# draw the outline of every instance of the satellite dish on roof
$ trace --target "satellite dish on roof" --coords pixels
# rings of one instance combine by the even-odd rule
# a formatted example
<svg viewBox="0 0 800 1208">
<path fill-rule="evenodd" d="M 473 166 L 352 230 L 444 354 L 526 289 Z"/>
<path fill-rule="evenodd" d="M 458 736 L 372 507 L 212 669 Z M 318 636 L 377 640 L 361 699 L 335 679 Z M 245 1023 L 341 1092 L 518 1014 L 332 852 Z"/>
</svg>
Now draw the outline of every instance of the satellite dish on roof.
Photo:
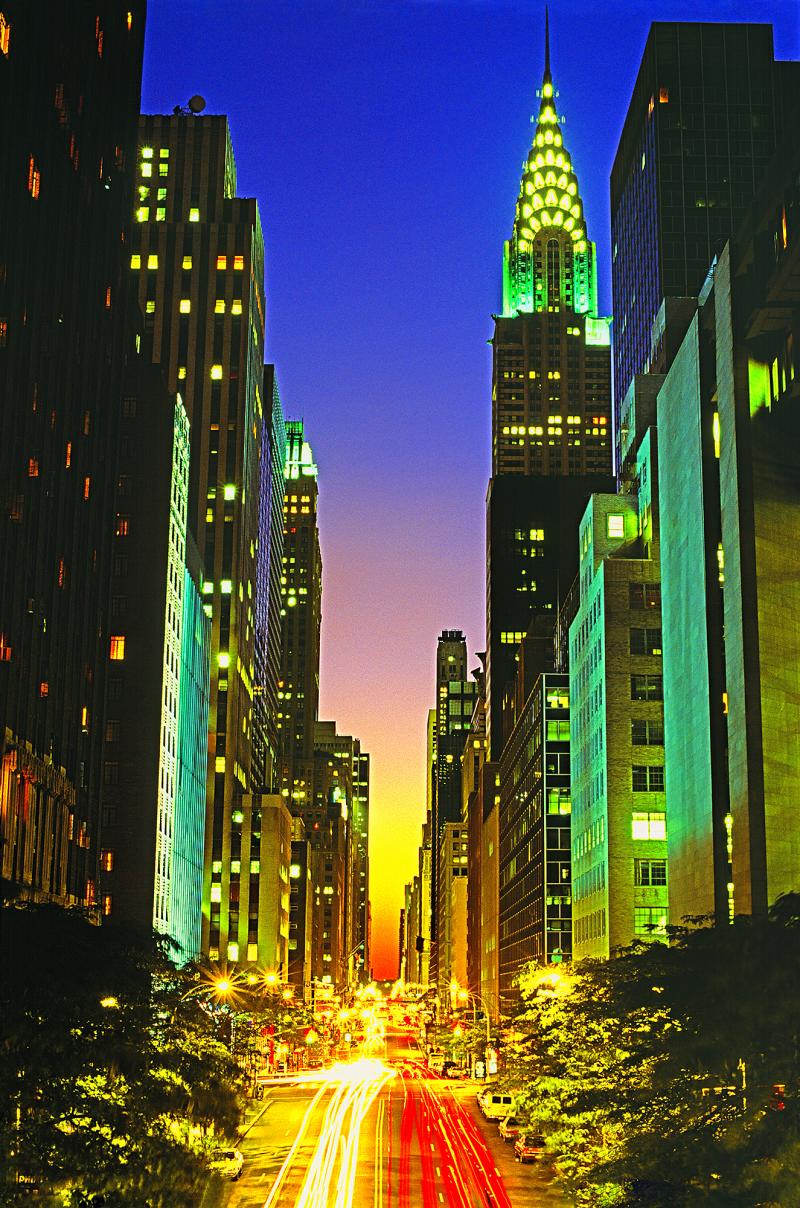
<svg viewBox="0 0 800 1208">
<path fill-rule="evenodd" d="M 195 114 L 201 113 L 206 108 L 206 102 L 204 97 L 198 94 L 191 97 L 188 103 L 188 107 L 191 112 Z"/>
</svg>

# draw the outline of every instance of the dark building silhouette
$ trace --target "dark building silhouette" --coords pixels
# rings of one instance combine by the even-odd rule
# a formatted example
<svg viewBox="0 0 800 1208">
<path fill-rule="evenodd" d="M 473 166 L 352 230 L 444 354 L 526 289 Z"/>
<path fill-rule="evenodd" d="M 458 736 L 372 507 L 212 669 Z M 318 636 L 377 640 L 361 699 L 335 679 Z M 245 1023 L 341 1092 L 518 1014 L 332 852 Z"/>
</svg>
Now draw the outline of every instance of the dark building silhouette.
<svg viewBox="0 0 800 1208">
<path fill-rule="evenodd" d="M 800 65 L 774 60 L 772 26 L 764 24 L 693 23 L 656 22 L 652 23 L 614 161 L 611 177 L 612 268 L 614 324 L 614 384 L 617 414 L 635 375 L 659 368 L 669 333 L 671 302 L 655 323 L 664 301 L 697 296 L 712 260 L 741 223 L 760 184 L 800 85 Z"/>
<path fill-rule="evenodd" d="M 4 116 L 0 163 L 0 695 L 2 877 L 16 894 L 93 906 L 97 897 L 104 707 L 109 656 L 108 599 L 119 428 L 126 362 L 136 359 L 135 326 L 131 321 L 125 260 L 136 170 L 136 127 L 140 98 L 145 6 L 140 0 L 99 0 L 93 7 L 3 0 L 0 30 L 0 111 Z"/>
</svg>

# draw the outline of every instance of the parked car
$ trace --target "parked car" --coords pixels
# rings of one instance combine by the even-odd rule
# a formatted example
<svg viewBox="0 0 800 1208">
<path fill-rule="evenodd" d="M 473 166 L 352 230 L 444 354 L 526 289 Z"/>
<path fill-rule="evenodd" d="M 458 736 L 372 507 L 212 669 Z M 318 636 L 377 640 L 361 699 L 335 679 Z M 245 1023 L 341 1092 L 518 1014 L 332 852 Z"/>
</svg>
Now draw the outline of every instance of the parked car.
<svg viewBox="0 0 800 1208">
<path fill-rule="evenodd" d="M 498 1121 L 512 1114 L 514 1105 L 513 1097 L 508 1094 L 503 1094 L 492 1091 L 485 1091 L 478 1101 L 480 1109 L 487 1120 L 494 1120 Z"/>
<path fill-rule="evenodd" d="M 241 1175 L 244 1161 L 243 1154 L 237 1149 L 219 1151 L 212 1157 L 211 1168 L 219 1173 L 224 1177 L 236 1181 Z"/>
<path fill-rule="evenodd" d="M 541 1159 L 545 1153 L 545 1146 L 543 1137 L 539 1134 L 521 1133 L 516 1140 L 514 1147 L 516 1160 L 522 1163 Z"/>
<path fill-rule="evenodd" d="M 520 1120 L 515 1115 L 509 1115 L 499 1122 L 499 1133 L 503 1140 L 507 1142 L 519 1137 L 522 1125 Z"/>
</svg>

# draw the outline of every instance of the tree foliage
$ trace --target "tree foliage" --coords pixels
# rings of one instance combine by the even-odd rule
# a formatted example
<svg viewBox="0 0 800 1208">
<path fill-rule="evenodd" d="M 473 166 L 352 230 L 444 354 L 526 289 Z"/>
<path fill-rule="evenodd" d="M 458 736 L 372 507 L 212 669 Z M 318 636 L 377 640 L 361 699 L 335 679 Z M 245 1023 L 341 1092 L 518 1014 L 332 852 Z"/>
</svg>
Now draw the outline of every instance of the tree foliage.
<svg viewBox="0 0 800 1208">
<path fill-rule="evenodd" d="M 669 944 L 636 944 L 608 962 L 585 961 L 560 973 L 529 966 L 519 980 L 524 1005 L 516 1022 L 518 1058 L 506 1080 L 530 1126 L 544 1134 L 559 1178 L 581 1205 L 648 1205 L 676 1208 L 707 1204 L 746 1208 L 800 1205 L 800 1053 L 800 896 L 786 895 L 766 918 L 739 917 L 731 926 L 696 925 L 672 929 Z"/>
<path fill-rule="evenodd" d="M 178 1208 L 196 1203 L 198 1189 L 206 1181 L 209 1136 L 233 1138 L 239 1118 L 239 1069 L 217 1036 L 217 1021 L 192 994 L 197 971 L 173 966 L 164 943 L 153 936 L 91 925 L 81 913 L 50 906 L 13 905 L 3 908 L 0 976 L 0 1199 L 9 1205 L 25 1201 L 32 1186 L 61 1204 L 78 1203 L 85 1193 L 102 1196 L 104 1204 Z"/>
</svg>

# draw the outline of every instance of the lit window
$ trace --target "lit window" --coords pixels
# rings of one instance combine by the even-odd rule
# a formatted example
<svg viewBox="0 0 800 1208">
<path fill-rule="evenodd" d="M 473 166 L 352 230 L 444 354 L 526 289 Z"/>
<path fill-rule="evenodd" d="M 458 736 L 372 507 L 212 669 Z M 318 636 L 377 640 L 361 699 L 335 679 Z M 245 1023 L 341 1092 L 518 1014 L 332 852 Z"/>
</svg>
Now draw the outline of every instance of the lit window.
<svg viewBox="0 0 800 1208">
<path fill-rule="evenodd" d="M 224 313 L 226 308 L 224 299 L 217 299 L 215 303 L 215 313 L 219 314 Z"/>
<path fill-rule="evenodd" d="M 258 958 L 258 947 L 257 943 L 248 943 L 247 950 L 247 962 L 255 962 Z"/>
<path fill-rule="evenodd" d="M 157 207 L 155 215 L 155 221 L 165 221 L 166 217 L 166 211 L 164 207 Z"/>
<path fill-rule="evenodd" d="M 235 270 L 243 270 L 244 266 L 244 259 L 243 255 L 235 255 L 234 257 L 233 266 Z"/>
<path fill-rule="evenodd" d="M 28 477 L 38 477 L 39 473 L 39 463 L 37 458 L 30 458 L 28 466 Z"/>
<path fill-rule="evenodd" d="M 239 874 L 241 870 L 241 864 L 240 860 L 231 860 L 230 867 L 231 874 Z"/>
<path fill-rule="evenodd" d="M 91 478 L 87 476 L 84 479 L 84 486 L 83 495 L 84 501 L 88 501 L 90 497 L 91 482 Z"/>
<path fill-rule="evenodd" d="M 228 668 L 230 664 L 230 656 L 228 652 L 221 651 L 218 655 L 218 664 L 220 668 Z"/>
<path fill-rule="evenodd" d="M 214 586 L 213 582 L 209 581 L 204 581 L 202 587 L 202 593 L 206 595 L 213 594 Z"/>
<path fill-rule="evenodd" d="M 620 514 L 609 514 L 607 517 L 607 536 L 610 538 L 624 538 L 624 515 Z"/>
<path fill-rule="evenodd" d="M 145 309 L 147 314 L 153 314 L 155 311 L 155 300 L 147 300 L 146 302 Z"/>
<path fill-rule="evenodd" d="M 215 773 L 225 773 L 225 756 L 215 756 Z"/>
<path fill-rule="evenodd" d="M 260 860 L 256 859 L 257 860 L 251 860 L 250 865 L 250 870 L 251 874 L 255 874 L 260 873 Z"/>
<path fill-rule="evenodd" d="M 234 315 L 242 315 L 242 301 L 239 299 L 233 299 L 231 306 L 231 313 Z"/>
<path fill-rule="evenodd" d="M 236 962 L 239 958 L 239 945 L 235 942 L 228 943 L 227 952 L 227 957 L 229 961 Z"/>
<path fill-rule="evenodd" d="M 116 521 L 115 535 L 118 537 L 126 537 L 129 533 L 129 517 L 121 514 L 117 514 Z"/>
<path fill-rule="evenodd" d="M 210 901 L 213 903 L 217 903 L 221 902 L 221 884 L 212 884 L 210 890 Z"/>
<path fill-rule="evenodd" d="M 218 270 L 225 270 L 227 267 L 227 257 L 224 255 L 217 255 L 216 266 Z"/>
<path fill-rule="evenodd" d="M 141 173 L 144 178 L 150 178 L 152 175 L 152 164 L 145 162 L 141 164 Z"/>
<path fill-rule="evenodd" d="M 108 849 L 103 849 L 100 853 L 100 864 L 102 871 L 109 872 L 113 871 L 114 863 L 114 854 L 112 850 Z"/>
<path fill-rule="evenodd" d="M 189 314 L 191 311 L 191 301 L 188 299 L 181 299 L 179 303 L 179 312 L 182 314 Z"/>
<path fill-rule="evenodd" d="M 166 177 L 168 174 L 169 167 L 167 163 L 159 163 L 159 177 Z"/>
<path fill-rule="evenodd" d="M 131 257 L 131 263 L 130 265 L 132 269 L 139 269 L 141 266 L 141 256 L 138 254 L 133 254 Z"/>
<path fill-rule="evenodd" d="M 153 147 L 143 147 L 141 153 L 143 159 L 152 159 L 153 155 Z"/>
<path fill-rule="evenodd" d="M 232 590 L 232 581 L 228 579 L 221 580 L 220 588 L 221 594 L 225 594 L 230 595 Z"/>
<path fill-rule="evenodd" d="M 665 86 L 661 86 L 659 89 L 659 103 L 665 104 L 669 102 L 669 89 Z"/>
<path fill-rule="evenodd" d="M 0 12 L 0 51 L 4 56 L 8 56 L 9 51 L 11 24 L 2 12 Z"/>
<path fill-rule="evenodd" d="M 137 221 L 141 223 L 148 221 L 149 217 L 149 207 L 142 206 L 137 209 L 136 213 L 136 217 Z"/>
<path fill-rule="evenodd" d="M 211 365 L 210 375 L 212 380 L 222 380 L 222 365 L 218 364 Z"/>
<path fill-rule="evenodd" d="M 229 501 L 234 500 L 236 496 L 236 484 L 225 484 L 224 489 L 224 500 Z"/>
<path fill-rule="evenodd" d="M 118 661 L 124 660 L 125 656 L 125 635 L 112 635 L 110 638 L 110 652 L 109 656 L 111 660 Z"/>
<path fill-rule="evenodd" d="M 111 915 L 112 911 L 112 896 L 107 894 L 103 896 L 102 903 L 102 910 L 103 916 L 107 917 Z"/>
<path fill-rule="evenodd" d="M 40 188 L 40 171 L 36 165 L 34 157 L 31 155 L 29 158 L 28 189 L 33 199 L 39 198 Z"/>
<path fill-rule="evenodd" d="M 185 365 L 178 368 L 178 379 L 183 380 L 186 378 L 187 372 Z"/>
<path fill-rule="evenodd" d="M 664 812 L 634 812 L 632 816 L 632 839 L 637 840 L 651 840 L 662 841 L 666 839 L 666 817 Z"/>
<path fill-rule="evenodd" d="M 189 209 L 189 222 L 199 222 L 200 218 L 200 213 L 199 208 L 193 207 Z"/>
<path fill-rule="evenodd" d="M 147 269 L 158 269 L 158 254 L 149 254 L 147 261 Z"/>
<path fill-rule="evenodd" d="M 46 681 L 41 681 L 40 684 L 40 697 L 45 698 L 49 695 L 49 683 Z"/>
<path fill-rule="evenodd" d="M 182 262 L 182 270 L 191 270 L 193 266 L 192 255 L 184 255 Z"/>
</svg>

